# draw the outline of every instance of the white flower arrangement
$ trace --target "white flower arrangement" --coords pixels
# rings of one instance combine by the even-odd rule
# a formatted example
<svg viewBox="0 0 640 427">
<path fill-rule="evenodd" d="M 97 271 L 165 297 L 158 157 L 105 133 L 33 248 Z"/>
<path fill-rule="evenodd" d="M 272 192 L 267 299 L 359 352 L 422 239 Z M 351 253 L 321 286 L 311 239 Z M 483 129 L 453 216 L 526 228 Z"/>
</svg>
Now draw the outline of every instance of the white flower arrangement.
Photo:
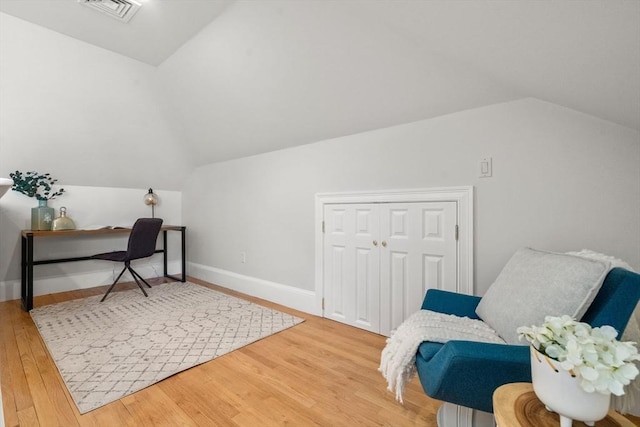
<svg viewBox="0 0 640 427">
<path fill-rule="evenodd" d="M 521 338 L 525 338 L 536 350 L 559 362 L 561 367 L 567 371 L 571 371 L 581 378 L 580 386 L 587 392 L 598 392 L 604 394 L 612 393 L 618 396 L 624 395 L 624 386 L 628 385 L 640 372 L 633 361 L 640 361 L 640 357 L 635 342 L 621 342 L 616 339 L 617 332 L 612 326 L 605 326 L 593 328 L 588 324 L 577 321 L 566 315 L 559 317 L 547 316 L 542 326 L 520 327 L 516 330 Z"/>
</svg>

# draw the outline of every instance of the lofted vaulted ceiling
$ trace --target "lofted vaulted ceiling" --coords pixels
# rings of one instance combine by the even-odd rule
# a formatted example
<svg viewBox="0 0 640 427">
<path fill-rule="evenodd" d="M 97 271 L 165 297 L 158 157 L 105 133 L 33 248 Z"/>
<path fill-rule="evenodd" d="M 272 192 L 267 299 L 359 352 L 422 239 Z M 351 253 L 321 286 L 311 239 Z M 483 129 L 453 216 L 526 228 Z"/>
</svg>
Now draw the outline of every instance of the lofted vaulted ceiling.
<svg viewBox="0 0 640 427">
<path fill-rule="evenodd" d="M 196 163 L 202 164 L 361 132 L 526 97 L 538 98 L 640 130 L 640 3 L 619 1 L 466 1 L 360 1 L 236 2 L 158 68 L 172 103 L 182 121 Z"/>
<path fill-rule="evenodd" d="M 192 165 L 201 165 L 448 114 L 476 107 L 528 97 L 539 98 L 640 131 L 640 1 L 615 0 L 564 1 L 496 0 L 425 1 L 317 0 L 281 1 L 148 0 L 127 25 L 77 4 L 77 0 L 0 0 L 0 11 L 155 66 L 159 89 L 169 102 L 174 129 L 180 129 L 179 143 L 189 152 Z"/>
<path fill-rule="evenodd" d="M 141 61 L 156 66 L 172 54 L 201 29 L 222 13 L 233 0 L 132 0 L 141 6 L 128 23 L 119 21 L 94 9 L 82 5 L 80 1 L 96 1 L 98 0 L 0 0 L 0 11 L 69 36 Z M 104 0 L 106 5 L 114 5 L 117 0 Z"/>
</svg>

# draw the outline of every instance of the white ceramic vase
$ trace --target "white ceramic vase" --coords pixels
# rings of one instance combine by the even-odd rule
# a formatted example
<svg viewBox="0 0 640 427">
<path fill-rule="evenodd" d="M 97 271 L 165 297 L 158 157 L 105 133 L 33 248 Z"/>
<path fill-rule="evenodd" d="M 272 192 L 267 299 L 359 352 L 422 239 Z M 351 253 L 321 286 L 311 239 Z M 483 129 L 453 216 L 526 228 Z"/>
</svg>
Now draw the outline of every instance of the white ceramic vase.
<svg viewBox="0 0 640 427">
<path fill-rule="evenodd" d="M 564 370 L 557 361 L 549 358 L 541 353 L 531 346 L 531 365 L 533 389 L 536 395 L 548 410 L 560 414 L 560 427 L 572 427 L 572 420 L 584 421 L 587 425 L 593 426 L 595 422 L 604 418 L 609 410 L 611 398 L 610 394 L 602 394 L 597 392 L 589 393 L 582 389 L 579 376 L 573 375 L 573 372 Z"/>
</svg>

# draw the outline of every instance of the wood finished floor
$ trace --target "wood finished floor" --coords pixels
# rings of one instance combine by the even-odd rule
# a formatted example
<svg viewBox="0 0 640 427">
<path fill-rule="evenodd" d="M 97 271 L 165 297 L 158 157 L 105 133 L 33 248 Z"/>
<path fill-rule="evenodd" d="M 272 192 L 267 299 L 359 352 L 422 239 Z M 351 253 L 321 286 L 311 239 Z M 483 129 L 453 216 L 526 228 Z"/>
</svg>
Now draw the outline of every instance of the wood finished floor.
<svg viewBox="0 0 640 427">
<path fill-rule="evenodd" d="M 293 426 L 436 426 L 436 412 L 441 402 L 430 399 L 423 392 L 416 377 L 406 390 L 404 407 L 397 403 L 378 370 L 380 352 L 386 343 L 384 337 L 234 292 L 194 279 L 189 280 L 306 319 L 303 323 L 206 363 L 175 375 L 141 391 L 83 415 L 79 414 L 29 314 L 21 311 L 19 301 L 0 302 L 0 377 L 5 423 L 6 427 L 48 426 Z M 106 286 L 42 296 L 34 298 L 35 307 L 105 293 Z M 132 286 L 119 286 L 118 291 Z"/>
</svg>

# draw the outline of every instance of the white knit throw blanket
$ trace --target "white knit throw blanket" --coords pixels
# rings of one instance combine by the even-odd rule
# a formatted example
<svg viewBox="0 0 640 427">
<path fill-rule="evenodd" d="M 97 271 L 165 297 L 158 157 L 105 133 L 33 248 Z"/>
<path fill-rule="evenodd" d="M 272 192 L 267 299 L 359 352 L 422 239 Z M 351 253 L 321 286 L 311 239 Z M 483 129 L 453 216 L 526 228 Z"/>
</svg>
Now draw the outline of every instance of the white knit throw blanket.
<svg viewBox="0 0 640 427">
<path fill-rule="evenodd" d="M 411 381 L 416 372 L 415 357 L 419 345 L 424 341 L 428 341 L 444 343 L 451 340 L 460 340 L 475 341 L 505 344 L 500 336 L 483 321 L 425 310 L 420 310 L 409 317 L 395 330 L 387 340 L 387 344 L 382 352 L 379 370 L 387 381 L 389 391 L 395 391 L 396 398 L 401 404 L 405 386 Z"/>
</svg>

